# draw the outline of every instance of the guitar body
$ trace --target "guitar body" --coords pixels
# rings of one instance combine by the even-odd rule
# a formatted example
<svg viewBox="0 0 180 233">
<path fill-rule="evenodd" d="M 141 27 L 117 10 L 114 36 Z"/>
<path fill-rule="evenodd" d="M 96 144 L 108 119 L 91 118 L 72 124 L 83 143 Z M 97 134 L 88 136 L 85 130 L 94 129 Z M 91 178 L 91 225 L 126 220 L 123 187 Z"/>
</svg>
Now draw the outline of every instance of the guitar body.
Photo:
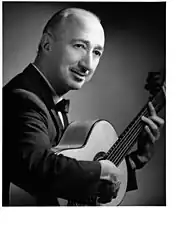
<svg viewBox="0 0 180 233">
<path fill-rule="evenodd" d="M 79 160 L 94 161 L 97 153 L 102 152 L 107 152 L 116 141 L 118 137 L 114 129 L 111 124 L 106 121 L 102 120 L 92 121 L 92 122 L 88 121 L 84 123 L 74 122 L 69 125 L 64 134 L 58 146 L 57 146 L 52 149 L 57 155 L 61 153 L 65 156 Z M 10 205 L 36 205 L 36 198 L 32 196 L 23 190 L 11 183 L 10 192 Z M 121 182 L 119 191 L 117 197 L 109 203 L 105 204 L 99 204 L 106 206 L 116 206 L 120 204 L 125 194 L 127 185 L 127 169 L 125 159 L 120 163 L 119 167 L 121 174 L 120 178 L 120 182 Z M 68 200 L 58 198 L 58 203 L 59 201 L 60 206 L 68 206 Z"/>
<path fill-rule="evenodd" d="M 99 152 L 107 152 L 117 140 L 118 137 L 114 129 L 111 124 L 106 121 L 102 120 L 96 120 L 98 121 L 81 123 L 75 122 L 69 125 L 62 138 L 59 145 L 52 149 L 58 154 L 62 154 L 65 156 L 79 160 L 91 161 L 95 160 L 96 156 Z M 109 203 L 102 205 L 109 206 L 116 206 L 120 204 L 125 194 L 127 185 L 127 169 L 125 159 L 120 163 L 119 168 L 121 173 L 120 180 L 120 188 L 117 197 Z M 68 200 L 58 198 L 59 205 L 68 205 Z"/>
</svg>

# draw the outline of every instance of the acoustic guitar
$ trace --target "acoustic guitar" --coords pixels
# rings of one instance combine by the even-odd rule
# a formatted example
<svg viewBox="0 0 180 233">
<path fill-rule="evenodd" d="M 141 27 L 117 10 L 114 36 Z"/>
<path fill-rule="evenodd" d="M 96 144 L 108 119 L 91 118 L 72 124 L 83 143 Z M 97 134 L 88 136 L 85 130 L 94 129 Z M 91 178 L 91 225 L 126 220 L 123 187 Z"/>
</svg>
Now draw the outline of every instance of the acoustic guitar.
<svg viewBox="0 0 180 233">
<path fill-rule="evenodd" d="M 69 125 L 64 134 L 59 144 L 53 150 L 57 155 L 62 154 L 65 156 L 79 160 L 85 160 L 90 161 L 104 159 L 101 152 L 105 152 L 106 158 L 114 163 L 120 170 L 120 188 L 117 197 L 110 202 L 106 204 L 98 203 L 98 196 L 89 197 L 85 203 L 87 205 L 96 205 L 115 206 L 120 205 L 126 192 L 127 184 L 127 168 L 125 160 L 125 157 L 136 141 L 144 126 L 144 125 L 141 119 L 142 116 L 149 116 L 148 106 L 148 102 L 151 101 L 156 111 L 159 112 L 165 103 L 165 83 L 160 85 L 161 80 L 160 77 L 160 73 L 157 72 L 149 73 L 149 74 L 145 88 L 150 91 L 151 95 L 150 99 L 124 131 L 118 138 L 116 132 L 113 127 L 108 121 L 102 120 L 98 120 L 90 122 L 89 121 L 82 123 L 78 122 L 74 122 Z M 58 198 L 59 205 L 80 205 L 82 204 L 67 200 Z"/>
<path fill-rule="evenodd" d="M 121 175 L 120 178 L 120 188 L 118 192 L 117 197 L 110 202 L 106 204 L 102 204 L 98 202 L 98 196 L 89 197 L 83 205 L 96 205 L 115 206 L 120 205 L 123 199 L 126 192 L 127 184 L 127 168 L 125 160 L 125 157 L 135 143 L 144 126 L 144 125 L 140 117 L 144 116 L 149 117 L 148 102 L 151 101 L 157 113 L 161 110 L 165 103 L 165 83 L 161 84 L 159 80 L 160 80 L 160 72 L 150 72 L 147 81 L 145 88 L 150 91 L 151 95 L 149 100 L 137 115 L 119 137 L 113 127 L 109 122 L 105 120 L 101 120 L 89 121 L 82 123 L 78 122 L 74 122 L 69 125 L 64 133 L 62 138 L 60 142 L 57 146 L 52 149 L 57 156 L 61 154 L 68 157 L 73 158 L 77 160 L 85 160 L 90 161 L 104 159 L 101 152 L 105 152 L 106 158 L 114 163 L 120 170 Z M 58 198 L 58 201 L 61 206 L 66 206 L 70 205 L 79 206 L 83 204 L 69 200 Z"/>
</svg>

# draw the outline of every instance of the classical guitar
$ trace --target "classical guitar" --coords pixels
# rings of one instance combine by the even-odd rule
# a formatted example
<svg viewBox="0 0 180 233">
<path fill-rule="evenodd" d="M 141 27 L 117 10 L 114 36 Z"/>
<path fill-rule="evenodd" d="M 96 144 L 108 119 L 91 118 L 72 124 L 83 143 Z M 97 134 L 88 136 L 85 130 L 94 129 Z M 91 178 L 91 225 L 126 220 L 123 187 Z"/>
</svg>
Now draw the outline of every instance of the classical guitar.
<svg viewBox="0 0 180 233">
<path fill-rule="evenodd" d="M 161 84 L 159 81 L 160 74 L 157 72 L 150 72 L 147 81 L 145 88 L 152 94 L 149 100 L 137 115 L 119 137 L 117 136 L 116 132 L 111 124 L 107 121 L 103 120 L 89 121 L 82 123 L 78 122 L 74 122 L 69 125 L 64 133 L 62 138 L 60 142 L 57 146 L 51 149 L 58 155 L 62 154 L 65 156 L 77 159 L 78 160 L 88 160 L 90 161 L 102 159 L 102 152 L 106 152 L 106 159 L 111 161 L 119 168 L 121 173 L 120 182 L 120 188 L 117 197 L 110 202 L 111 203 L 103 204 L 98 203 L 98 196 L 89 197 L 83 204 L 84 205 L 95 205 L 116 206 L 120 204 L 126 192 L 127 184 L 127 169 L 125 159 L 125 157 L 135 143 L 144 126 L 141 120 L 142 115 L 147 116 L 149 115 L 148 108 L 148 102 L 151 101 L 156 111 L 159 112 L 165 103 L 165 83 Z M 17 186 L 16 188 L 16 198 L 19 194 L 19 204 L 26 205 L 29 198 L 31 204 L 35 204 L 34 201 L 30 195 L 21 190 L 17 192 Z M 61 206 L 71 205 L 83 205 L 72 200 L 66 200 L 58 197 L 58 201 Z M 11 197 L 13 200 L 13 189 L 11 185 Z M 12 201 L 16 202 L 15 199 Z"/>
<path fill-rule="evenodd" d="M 148 108 L 148 102 L 151 101 L 156 111 L 159 112 L 165 103 L 165 83 L 160 86 L 159 79 L 159 72 L 150 72 L 147 81 L 148 82 L 145 87 L 150 91 L 151 95 L 150 99 L 129 125 L 119 137 L 117 135 L 112 125 L 108 122 L 104 120 L 98 120 L 91 122 L 79 123 L 81 122 L 74 122 L 69 125 L 62 138 L 59 144 L 53 150 L 57 155 L 62 154 L 65 156 L 77 159 L 78 160 L 97 160 L 101 159 L 102 152 L 106 152 L 106 159 L 111 161 L 119 168 L 121 173 L 120 182 L 120 188 L 117 197 L 109 203 L 105 204 L 107 206 L 115 206 L 120 205 L 126 192 L 127 182 L 127 169 L 125 159 L 125 157 L 136 141 L 144 126 L 141 120 L 142 115 L 147 116 L 149 115 Z M 81 205 L 80 203 L 76 203 L 70 200 L 58 198 L 59 205 Z M 86 205 L 103 205 L 98 202 L 98 197 L 88 197 Z M 94 204 L 90 203 L 94 201 Z"/>
</svg>

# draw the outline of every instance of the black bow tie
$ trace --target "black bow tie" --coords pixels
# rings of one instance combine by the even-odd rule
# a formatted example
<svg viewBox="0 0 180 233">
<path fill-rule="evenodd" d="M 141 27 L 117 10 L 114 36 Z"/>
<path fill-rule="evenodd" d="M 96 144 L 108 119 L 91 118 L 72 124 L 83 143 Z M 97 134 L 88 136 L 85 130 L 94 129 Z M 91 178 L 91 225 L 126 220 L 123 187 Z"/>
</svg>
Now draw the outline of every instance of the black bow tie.
<svg viewBox="0 0 180 233">
<path fill-rule="evenodd" d="M 59 111 L 63 113 L 68 113 L 69 112 L 69 108 L 70 100 L 68 99 L 64 99 L 60 101 L 55 105 L 55 109 L 59 112 Z"/>
</svg>

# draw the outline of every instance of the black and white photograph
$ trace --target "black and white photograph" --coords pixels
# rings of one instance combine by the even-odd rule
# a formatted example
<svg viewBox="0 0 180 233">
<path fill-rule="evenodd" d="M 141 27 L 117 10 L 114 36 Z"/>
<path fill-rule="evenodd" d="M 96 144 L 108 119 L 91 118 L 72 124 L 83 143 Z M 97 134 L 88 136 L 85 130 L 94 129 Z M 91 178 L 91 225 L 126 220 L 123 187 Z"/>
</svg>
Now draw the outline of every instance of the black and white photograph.
<svg viewBox="0 0 180 233">
<path fill-rule="evenodd" d="M 31 206 L 42 207 L 92 207 L 101 208 L 113 206 L 119 208 L 123 206 L 166 206 L 166 2 L 52 2 L 2 2 L 3 20 L 2 24 L 3 60 L 3 95 L 2 124 L 3 128 L 2 169 L 2 207 L 27 207 Z"/>
</svg>

